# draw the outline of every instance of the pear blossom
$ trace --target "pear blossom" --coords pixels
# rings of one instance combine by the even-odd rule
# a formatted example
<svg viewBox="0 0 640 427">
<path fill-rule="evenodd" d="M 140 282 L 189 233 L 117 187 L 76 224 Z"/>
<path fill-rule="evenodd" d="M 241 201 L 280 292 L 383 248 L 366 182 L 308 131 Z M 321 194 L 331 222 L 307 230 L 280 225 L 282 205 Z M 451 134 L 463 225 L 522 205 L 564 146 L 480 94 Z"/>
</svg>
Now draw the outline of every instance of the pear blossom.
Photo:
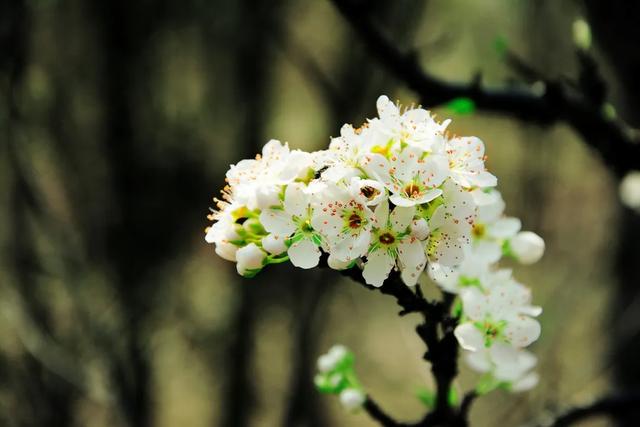
<svg viewBox="0 0 640 427">
<path fill-rule="evenodd" d="M 460 344 L 465 350 L 477 351 L 485 347 L 490 347 L 495 342 L 505 342 L 519 348 L 526 347 L 538 338 L 540 334 L 540 324 L 533 318 L 541 313 L 540 307 L 530 305 L 531 293 L 525 286 L 511 280 L 484 290 L 472 286 L 461 290 L 460 295 L 466 320 L 456 327 L 454 333 Z"/>
<path fill-rule="evenodd" d="M 444 142 L 443 133 L 451 120 L 446 120 L 441 123 L 436 122 L 429 112 L 421 108 L 411 108 L 402 113 L 399 107 L 389 100 L 387 96 L 381 95 L 376 102 L 379 117 L 369 120 L 369 126 L 375 136 L 375 140 L 378 151 L 383 152 L 388 150 L 394 146 L 408 145 L 424 151 L 433 152 L 441 152 Z"/>
<path fill-rule="evenodd" d="M 451 179 L 460 185 L 467 188 L 476 187 L 494 187 L 497 183 L 496 177 L 487 171 L 484 164 L 485 157 L 484 152 L 484 144 L 478 137 L 454 137 L 446 142 L 445 147 L 446 153 L 449 160 L 449 166 Z"/>
<path fill-rule="evenodd" d="M 470 243 L 471 224 L 474 223 L 476 208 L 473 198 L 468 192 L 451 182 L 447 182 L 443 187 L 443 195 L 433 205 L 426 207 L 427 212 L 433 209 L 428 224 L 430 232 L 425 248 L 426 253 L 431 262 L 447 266 L 453 266 L 461 263 L 464 258 L 464 250 Z"/>
<path fill-rule="evenodd" d="M 364 265 L 363 276 L 368 284 L 377 287 L 381 286 L 393 268 L 397 265 L 404 283 L 410 286 L 414 286 L 425 266 L 426 260 L 422 243 L 408 232 L 415 213 L 415 207 L 407 207 L 397 206 L 389 214 L 389 203 L 385 201 L 379 204 L 375 210 L 376 225 L 374 229 L 372 243 L 367 254 L 367 260 Z"/>
<path fill-rule="evenodd" d="M 322 174 L 322 178 L 327 181 L 332 183 L 336 183 L 344 179 L 348 179 L 362 175 L 362 164 L 363 156 L 369 152 L 373 146 L 373 142 L 368 127 L 364 126 L 359 129 L 354 129 L 352 125 L 346 124 L 340 129 L 340 137 L 332 138 L 328 150 L 320 151 L 315 154 L 315 167 L 319 170 L 325 168 Z"/>
<path fill-rule="evenodd" d="M 475 371 L 482 373 L 490 377 L 494 386 L 500 386 L 505 387 L 514 392 L 520 392 L 528 390 L 536 386 L 539 380 L 538 374 L 533 371 L 537 363 L 537 359 L 531 352 L 524 350 L 515 348 L 505 343 L 497 343 L 490 348 L 474 352 L 467 352 L 465 356 L 466 363 Z"/>
<path fill-rule="evenodd" d="M 313 209 L 311 205 L 311 195 L 305 191 L 305 185 L 301 183 L 292 183 L 287 186 L 282 206 L 277 206 L 263 210 L 260 215 L 260 220 L 266 230 L 279 236 L 288 237 L 289 246 L 287 253 L 293 265 L 306 269 L 313 268 L 318 264 L 320 256 L 319 246 L 323 238 L 311 227 L 311 221 Z"/>
<path fill-rule="evenodd" d="M 443 193 L 439 187 L 447 177 L 449 172 L 446 157 L 436 154 L 428 155 L 425 151 L 409 146 L 396 153 L 392 153 L 388 159 L 380 154 L 374 153 L 365 156 L 364 165 L 365 169 L 385 186 L 391 193 L 389 200 L 397 206 L 413 206 L 423 204 L 431 201 Z"/>
<path fill-rule="evenodd" d="M 239 203 L 245 205 L 250 209 L 265 208 L 278 204 L 281 185 L 292 183 L 295 179 L 305 177 L 312 166 L 312 156 L 308 153 L 298 150 L 291 151 L 287 145 L 275 140 L 270 140 L 263 148 L 261 157 L 257 155 L 256 159 L 245 159 L 231 166 L 226 176 L 233 198 Z"/>
<path fill-rule="evenodd" d="M 364 255 L 369 248 L 372 230 L 375 220 L 373 213 L 367 206 L 362 203 L 362 199 L 356 199 L 345 189 L 335 186 L 330 186 L 319 197 L 310 223 L 325 239 L 332 256 L 341 261 L 352 261 Z"/>
</svg>

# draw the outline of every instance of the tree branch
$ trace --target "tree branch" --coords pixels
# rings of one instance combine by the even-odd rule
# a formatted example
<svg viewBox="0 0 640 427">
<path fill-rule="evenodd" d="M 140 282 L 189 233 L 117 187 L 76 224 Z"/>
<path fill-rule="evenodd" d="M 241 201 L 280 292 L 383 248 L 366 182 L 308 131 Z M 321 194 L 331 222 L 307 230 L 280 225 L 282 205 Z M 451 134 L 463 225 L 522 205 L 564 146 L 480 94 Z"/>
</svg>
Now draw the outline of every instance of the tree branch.
<svg viewBox="0 0 640 427">
<path fill-rule="evenodd" d="M 540 426 L 549 427 L 565 427 L 592 417 L 600 415 L 616 416 L 626 414 L 633 411 L 640 411 L 640 391 L 636 391 L 632 393 L 601 398 L 590 404 L 573 408 L 567 411 L 556 418 L 550 423 L 539 424 Z"/>
<path fill-rule="evenodd" d="M 358 34 L 369 50 L 395 77 L 403 82 L 420 96 L 421 102 L 425 107 L 437 106 L 455 98 L 464 97 L 472 99 L 478 108 L 485 111 L 507 115 L 529 122 L 545 125 L 563 121 L 572 127 L 594 150 L 598 152 L 608 166 L 619 178 L 632 169 L 640 169 L 640 144 L 637 137 L 632 136 L 630 130 L 623 123 L 606 118 L 601 111 L 601 106 L 594 106 L 588 101 L 589 97 L 577 91 L 569 91 L 561 82 L 547 81 L 545 91 L 540 94 L 524 87 L 495 88 L 491 89 L 482 87 L 477 79 L 468 83 L 454 83 L 441 80 L 425 72 L 420 65 L 417 56 L 414 52 L 403 52 L 397 47 L 373 25 L 361 6 L 352 0 L 331 0 L 350 25 Z"/>
<path fill-rule="evenodd" d="M 422 313 L 423 321 L 416 327 L 416 331 L 427 347 L 423 358 L 431 364 L 431 371 L 436 384 L 436 405 L 432 412 L 425 415 L 422 420 L 414 424 L 403 424 L 396 421 L 387 415 L 372 401 L 368 405 L 367 412 L 384 426 L 422 426 L 443 425 L 461 427 L 467 425 L 466 419 L 471 398 L 458 409 L 452 407 L 449 402 L 449 394 L 452 383 L 457 373 L 458 344 L 453 332 L 457 323 L 457 319 L 450 317 L 449 312 L 455 296 L 445 293 L 442 302 L 431 302 L 425 299 L 418 286 L 415 292 L 403 283 L 398 271 L 392 271 L 381 287 L 377 288 L 367 284 L 362 275 L 362 271 L 357 267 L 341 271 L 344 276 L 349 277 L 363 286 L 371 290 L 377 290 L 381 293 L 395 297 L 402 310 L 399 314 L 404 315 L 410 313 Z"/>
<path fill-rule="evenodd" d="M 414 424 L 407 424 L 399 422 L 394 419 L 381 409 L 379 405 L 368 395 L 363 405 L 363 407 L 370 417 L 377 421 L 384 427 L 409 427 Z"/>
</svg>

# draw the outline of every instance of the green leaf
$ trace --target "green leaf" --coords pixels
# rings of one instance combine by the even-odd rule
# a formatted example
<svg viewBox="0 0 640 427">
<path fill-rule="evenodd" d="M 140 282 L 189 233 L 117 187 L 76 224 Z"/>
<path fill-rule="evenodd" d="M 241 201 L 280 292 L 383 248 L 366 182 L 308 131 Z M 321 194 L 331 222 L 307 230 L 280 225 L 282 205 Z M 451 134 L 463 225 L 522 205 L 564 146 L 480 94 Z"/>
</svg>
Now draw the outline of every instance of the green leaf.
<svg viewBox="0 0 640 427">
<path fill-rule="evenodd" d="M 509 45 L 507 37 L 503 35 L 497 35 L 494 39 L 493 43 L 493 47 L 496 52 L 501 59 L 503 59 L 506 55 L 508 51 Z"/>
<path fill-rule="evenodd" d="M 452 100 L 447 103 L 447 108 L 453 113 L 460 115 L 467 115 L 475 113 L 476 107 L 475 103 L 472 99 L 465 97 L 460 97 Z"/>
<path fill-rule="evenodd" d="M 421 388 L 416 391 L 416 396 L 427 408 L 431 409 L 435 407 L 436 401 L 436 396 L 435 392 L 425 388 Z"/>
<path fill-rule="evenodd" d="M 449 405 L 452 406 L 457 406 L 459 401 L 458 394 L 455 388 L 451 387 L 449 390 L 448 401 Z"/>
</svg>

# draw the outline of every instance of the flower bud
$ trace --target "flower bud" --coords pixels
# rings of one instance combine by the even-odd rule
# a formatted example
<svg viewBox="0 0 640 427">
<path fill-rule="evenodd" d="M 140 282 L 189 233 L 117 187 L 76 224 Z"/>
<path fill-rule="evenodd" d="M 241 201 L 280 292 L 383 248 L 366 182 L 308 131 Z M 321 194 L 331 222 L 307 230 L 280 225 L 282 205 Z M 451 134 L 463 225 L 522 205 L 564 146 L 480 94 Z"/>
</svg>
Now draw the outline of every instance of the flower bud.
<svg viewBox="0 0 640 427">
<path fill-rule="evenodd" d="M 262 239 L 262 245 L 264 249 L 268 252 L 273 255 L 279 255 L 283 253 L 288 249 L 286 245 L 284 237 L 273 234 L 269 234 Z"/>
<path fill-rule="evenodd" d="M 419 218 L 412 221 L 410 228 L 411 235 L 419 240 L 425 240 L 429 236 L 430 232 L 429 226 L 427 221 L 423 218 Z"/>
<path fill-rule="evenodd" d="M 239 274 L 244 275 L 249 270 L 260 269 L 263 265 L 263 261 L 266 257 L 266 255 L 258 246 L 253 243 L 241 248 L 236 252 L 237 270 Z"/>
<path fill-rule="evenodd" d="M 340 401 L 344 408 L 350 411 L 353 411 L 361 407 L 364 403 L 366 398 L 363 392 L 359 390 L 352 388 L 347 388 L 340 393 Z"/>
<path fill-rule="evenodd" d="M 640 171 L 632 171 L 627 174 L 620 183 L 619 190 L 619 195 L 624 205 L 634 210 L 640 211 Z"/>
<path fill-rule="evenodd" d="M 537 262 L 543 255 L 545 248 L 545 244 L 542 238 L 533 232 L 527 231 L 516 233 L 516 235 L 510 240 L 510 248 L 515 257 L 523 264 L 531 264 Z"/>
<path fill-rule="evenodd" d="M 224 259 L 230 261 L 236 261 L 236 255 L 238 251 L 238 247 L 236 245 L 226 242 L 220 242 L 215 245 L 215 253 Z"/>
</svg>

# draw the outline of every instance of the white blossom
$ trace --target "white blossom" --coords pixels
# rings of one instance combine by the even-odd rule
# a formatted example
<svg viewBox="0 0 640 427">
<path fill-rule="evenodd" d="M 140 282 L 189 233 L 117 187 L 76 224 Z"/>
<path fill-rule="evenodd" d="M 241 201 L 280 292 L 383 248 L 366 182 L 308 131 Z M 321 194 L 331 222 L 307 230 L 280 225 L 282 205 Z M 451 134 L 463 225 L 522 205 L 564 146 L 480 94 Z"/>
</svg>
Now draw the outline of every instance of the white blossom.
<svg viewBox="0 0 640 427">
<path fill-rule="evenodd" d="M 301 183 L 292 183 L 287 186 L 282 206 L 266 209 L 261 212 L 260 220 L 266 230 L 279 236 L 289 237 L 290 246 L 287 252 L 292 264 L 297 267 L 307 269 L 315 267 L 319 263 L 320 251 L 318 247 L 321 242 L 320 237 L 311 225 L 311 221 L 313 209 L 311 205 L 311 195 L 305 191 L 305 185 Z"/>
<path fill-rule="evenodd" d="M 389 200 L 397 206 L 414 206 L 429 202 L 442 194 L 442 190 L 438 188 L 447 177 L 449 172 L 446 157 L 436 154 L 428 155 L 423 151 L 414 147 L 407 147 L 398 152 L 391 153 L 388 159 L 383 155 L 374 153 L 367 155 L 364 161 L 364 166 L 367 171 L 384 185 L 391 193 Z"/>
<path fill-rule="evenodd" d="M 372 243 L 367 256 L 367 260 L 364 265 L 363 276 L 368 284 L 378 287 L 382 285 L 393 268 L 397 265 L 400 270 L 403 281 L 409 286 L 415 285 L 426 264 L 426 259 L 421 242 L 409 233 L 409 227 L 414 217 L 415 207 L 407 207 L 397 206 L 389 214 L 389 205 L 386 201 L 379 204 L 375 210 L 376 226 L 374 230 Z"/>
</svg>

